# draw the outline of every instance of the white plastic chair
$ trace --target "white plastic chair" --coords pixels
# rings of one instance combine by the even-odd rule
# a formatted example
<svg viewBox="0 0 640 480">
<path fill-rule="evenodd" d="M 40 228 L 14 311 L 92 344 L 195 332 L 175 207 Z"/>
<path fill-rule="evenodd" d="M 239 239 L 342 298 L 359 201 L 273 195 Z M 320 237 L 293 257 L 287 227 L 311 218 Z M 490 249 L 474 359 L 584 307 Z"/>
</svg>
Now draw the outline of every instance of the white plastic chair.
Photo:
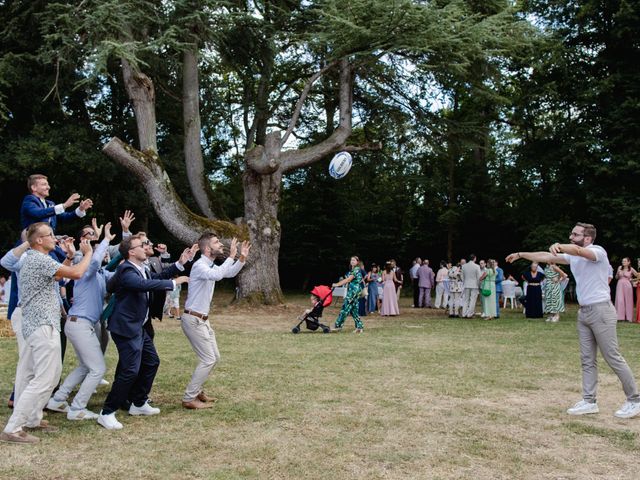
<svg viewBox="0 0 640 480">
<path fill-rule="evenodd" d="M 503 308 L 506 308 L 507 300 L 510 300 L 511 304 L 511 309 L 514 309 L 516 305 L 516 292 L 515 294 L 516 287 L 516 283 L 511 281 L 502 281 L 503 297 Z"/>
</svg>

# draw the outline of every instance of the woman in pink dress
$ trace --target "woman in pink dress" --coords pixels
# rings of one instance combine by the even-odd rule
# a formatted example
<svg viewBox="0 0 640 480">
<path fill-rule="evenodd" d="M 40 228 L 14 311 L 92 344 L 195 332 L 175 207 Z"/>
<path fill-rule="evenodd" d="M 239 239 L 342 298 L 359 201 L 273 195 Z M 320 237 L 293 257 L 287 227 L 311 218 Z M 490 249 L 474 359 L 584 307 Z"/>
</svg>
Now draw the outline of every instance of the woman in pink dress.
<svg viewBox="0 0 640 480">
<path fill-rule="evenodd" d="M 385 316 L 392 316 L 399 315 L 399 308 L 396 293 L 395 283 L 397 279 L 392 269 L 393 268 L 391 263 L 387 262 L 385 266 L 385 270 L 382 274 L 383 290 L 382 304 L 380 311 L 380 315 Z"/>
<path fill-rule="evenodd" d="M 630 258 L 626 257 L 622 259 L 622 265 L 618 267 L 616 274 L 617 284 L 616 288 L 615 305 L 618 321 L 634 322 L 633 308 L 633 289 L 631 281 L 638 274 L 631 266 Z"/>
</svg>

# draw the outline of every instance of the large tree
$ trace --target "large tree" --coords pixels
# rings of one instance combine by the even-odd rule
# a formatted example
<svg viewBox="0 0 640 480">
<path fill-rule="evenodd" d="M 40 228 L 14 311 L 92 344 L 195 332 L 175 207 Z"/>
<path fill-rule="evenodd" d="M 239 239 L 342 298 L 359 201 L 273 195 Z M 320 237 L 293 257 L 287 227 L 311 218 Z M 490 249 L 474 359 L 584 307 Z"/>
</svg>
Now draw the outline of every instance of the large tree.
<svg viewBox="0 0 640 480">
<path fill-rule="evenodd" d="M 41 53 L 61 70 L 70 67 L 83 77 L 84 84 L 100 82 L 104 90 L 89 101 L 97 104 L 114 95 L 110 66 L 117 60 L 123 86 L 132 105 L 135 119 L 137 145 L 116 136 L 105 140 L 104 153 L 134 174 L 144 187 L 160 219 L 175 237 L 190 243 L 204 230 L 214 229 L 221 237 L 247 236 L 254 246 L 250 263 L 238 280 L 241 297 L 272 304 L 282 300 L 277 267 L 281 236 L 278 211 L 284 174 L 312 165 L 338 150 L 361 150 L 377 139 L 362 136 L 356 146 L 346 144 L 352 132 L 353 87 L 377 65 L 391 66 L 398 60 L 419 66 L 424 76 L 431 74 L 431 85 L 437 89 L 439 73 L 464 71 L 483 58 L 498 58 L 508 54 L 508 42 L 521 34 L 520 24 L 506 2 L 492 2 L 491 12 L 479 12 L 476 2 L 459 0 L 423 2 L 405 0 L 391 3 L 378 0 L 354 0 L 347 6 L 334 0 L 312 2 L 179 0 L 168 2 L 136 0 L 88 0 L 78 3 L 53 3 L 42 20 L 47 42 Z M 236 223 L 224 218 L 217 207 L 203 159 L 201 109 L 201 73 L 204 69 L 217 78 L 221 97 L 228 101 L 228 140 L 242 159 L 242 181 L 244 192 L 244 216 Z M 189 209 L 178 194 L 162 159 L 163 119 L 156 116 L 160 97 L 182 110 L 185 169 L 191 194 L 199 214 Z M 181 94 L 157 88 L 162 77 L 182 86 Z"/>
</svg>

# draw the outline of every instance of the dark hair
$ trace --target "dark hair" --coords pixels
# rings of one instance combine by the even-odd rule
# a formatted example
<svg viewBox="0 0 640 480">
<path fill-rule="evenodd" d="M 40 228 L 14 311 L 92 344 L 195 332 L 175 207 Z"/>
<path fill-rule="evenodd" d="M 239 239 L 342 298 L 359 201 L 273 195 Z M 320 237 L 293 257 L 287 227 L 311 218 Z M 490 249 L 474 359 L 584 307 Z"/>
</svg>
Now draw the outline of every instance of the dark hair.
<svg viewBox="0 0 640 480">
<path fill-rule="evenodd" d="M 385 272 L 387 273 L 391 273 L 392 267 L 392 266 L 391 262 L 387 262 L 385 265 Z"/>
<path fill-rule="evenodd" d="M 577 222 L 575 226 L 578 226 L 583 228 L 584 230 L 584 234 L 585 238 L 587 236 L 592 238 L 592 241 L 595 241 L 596 235 L 597 234 L 596 227 L 592 224 L 585 223 L 581 222 Z"/>
<path fill-rule="evenodd" d="M 469 255 L 468 260 L 469 261 L 475 261 L 476 259 L 476 255 L 472 253 L 472 254 Z"/>
<path fill-rule="evenodd" d="M 118 250 L 123 259 L 127 260 L 129 259 L 129 255 L 131 248 L 131 243 L 133 239 L 141 240 L 140 236 L 136 234 L 125 238 L 122 240 L 118 247 Z"/>
<path fill-rule="evenodd" d="M 213 238 L 218 238 L 217 235 L 211 232 L 205 232 L 199 237 L 197 242 L 199 247 L 200 253 L 201 251 L 204 255 L 204 249 L 209 245 L 209 241 Z"/>
<path fill-rule="evenodd" d="M 95 232 L 92 226 L 90 225 L 85 225 L 81 227 L 77 234 L 76 240 L 81 241 L 83 237 L 83 234 L 84 230 L 89 229 Z"/>
<path fill-rule="evenodd" d="M 628 268 L 630 272 L 632 269 L 631 263 L 631 259 L 628 257 L 623 257 L 622 262 L 625 259 L 629 260 L 629 263 Z M 622 270 L 623 269 L 626 267 L 622 266 Z"/>
</svg>

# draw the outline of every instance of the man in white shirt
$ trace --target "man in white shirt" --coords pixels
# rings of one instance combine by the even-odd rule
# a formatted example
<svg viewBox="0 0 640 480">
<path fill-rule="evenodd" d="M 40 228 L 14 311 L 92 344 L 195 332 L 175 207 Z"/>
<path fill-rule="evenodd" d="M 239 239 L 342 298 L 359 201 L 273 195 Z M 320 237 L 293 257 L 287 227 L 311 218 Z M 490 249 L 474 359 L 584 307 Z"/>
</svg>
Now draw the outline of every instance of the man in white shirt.
<svg viewBox="0 0 640 480">
<path fill-rule="evenodd" d="M 220 359 L 220 355 L 217 344 L 215 334 L 209 322 L 209 312 L 216 281 L 226 278 L 235 277 L 245 264 L 251 245 L 246 241 L 241 244 L 239 257 L 236 262 L 235 257 L 238 252 L 238 244 L 236 238 L 232 239 L 228 258 L 219 266 L 215 265 L 214 261 L 216 257 L 223 254 L 223 245 L 215 234 L 205 233 L 197 240 L 202 255 L 200 259 L 193 264 L 190 274 L 190 283 L 184 311 L 181 320 L 181 326 L 199 360 L 198 364 L 186 389 L 182 401 L 183 408 L 196 409 L 209 408 L 212 399 L 204 393 L 203 386 L 213 369 Z"/>
<path fill-rule="evenodd" d="M 619 352 L 617 334 L 617 317 L 615 307 L 611 304 L 608 282 L 609 263 L 606 251 L 601 247 L 593 244 L 596 236 L 596 229 L 592 224 L 576 223 L 570 235 L 570 244 L 553 243 L 548 252 L 521 252 L 509 254 L 507 261 L 511 263 L 520 258 L 538 262 L 568 264 L 575 278 L 578 301 L 580 305 L 577 323 L 581 354 L 583 399 L 567 410 L 570 415 L 594 414 L 599 412 L 596 399 L 598 373 L 597 368 L 597 352 L 599 348 L 605 360 L 621 381 L 627 400 L 614 415 L 619 418 L 630 418 L 640 414 L 640 397 L 634 377 L 627 363 Z"/>
</svg>

